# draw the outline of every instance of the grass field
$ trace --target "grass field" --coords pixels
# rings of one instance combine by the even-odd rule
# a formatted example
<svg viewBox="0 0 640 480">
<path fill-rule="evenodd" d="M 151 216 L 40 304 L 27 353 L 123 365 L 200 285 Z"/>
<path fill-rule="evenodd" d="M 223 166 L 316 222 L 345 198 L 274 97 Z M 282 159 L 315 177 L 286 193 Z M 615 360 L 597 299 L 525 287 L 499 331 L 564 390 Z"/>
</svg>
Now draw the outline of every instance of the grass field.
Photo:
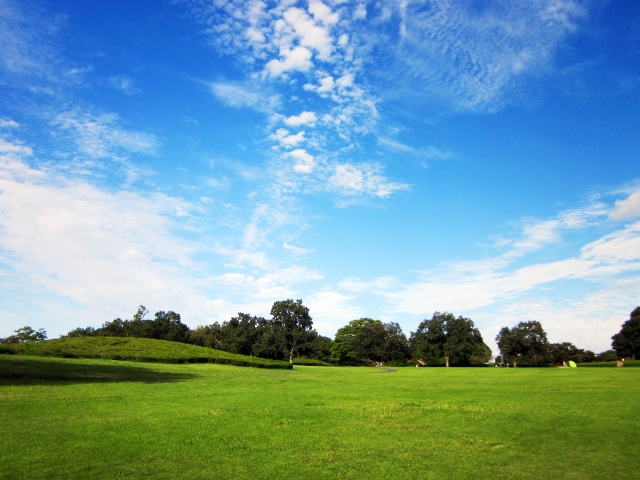
<svg viewBox="0 0 640 480">
<path fill-rule="evenodd" d="M 0 478 L 325 478 L 518 479 L 640 479 L 638 468 L 640 413 L 640 369 L 581 369 L 401 368 L 397 369 L 297 367 L 292 370 L 267 370 L 212 364 L 149 364 L 114 361 L 48 358 L 0 354 Z"/>
</svg>

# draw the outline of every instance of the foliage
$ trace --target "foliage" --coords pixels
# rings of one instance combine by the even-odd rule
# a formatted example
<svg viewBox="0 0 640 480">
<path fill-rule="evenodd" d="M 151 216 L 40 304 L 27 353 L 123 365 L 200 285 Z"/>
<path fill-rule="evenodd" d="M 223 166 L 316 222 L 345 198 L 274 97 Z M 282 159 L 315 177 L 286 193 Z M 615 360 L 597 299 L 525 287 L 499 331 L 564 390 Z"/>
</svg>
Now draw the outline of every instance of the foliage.
<svg viewBox="0 0 640 480">
<path fill-rule="evenodd" d="M 47 339 L 47 335 L 45 330 L 41 328 L 37 331 L 29 326 L 26 326 L 15 330 L 15 334 L 10 336 L 6 338 L 0 339 L 0 343 L 13 343 L 36 342 L 43 341 Z"/>
<path fill-rule="evenodd" d="M 618 355 L 616 351 L 614 350 L 608 350 L 595 355 L 594 361 L 599 362 L 614 362 L 618 359 Z"/>
<path fill-rule="evenodd" d="M 385 324 L 380 321 L 369 318 L 362 318 L 351 322 L 337 331 L 331 351 L 331 360 L 341 365 L 369 365 L 375 362 L 404 361 L 408 360 L 409 352 L 407 340 L 398 323 L 389 323 Z"/>
<path fill-rule="evenodd" d="M 546 334 L 543 329 L 541 323 L 537 321 L 529 321 L 525 322 L 521 322 L 512 328 L 503 327 L 498 334 L 495 339 L 502 355 L 506 355 L 513 361 L 514 365 L 521 361 L 537 364 L 539 359 L 543 360 L 547 352 L 548 342 Z"/>
<path fill-rule="evenodd" d="M 593 351 L 580 349 L 571 343 L 569 342 L 563 342 L 561 343 L 552 343 L 548 344 L 545 356 L 546 361 L 555 364 L 562 364 L 563 362 L 567 362 L 571 360 L 577 363 L 583 363 L 595 361 L 595 355 Z"/>
<path fill-rule="evenodd" d="M 312 319 L 310 316 L 308 307 L 304 306 L 301 299 L 294 301 L 290 299 L 283 301 L 275 301 L 271 310 L 272 322 L 282 328 L 282 332 L 287 350 L 289 355 L 289 361 L 292 365 L 294 355 L 312 342 L 313 338 Z"/>
<path fill-rule="evenodd" d="M 189 337 L 189 330 L 188 326 L 182 323 L 180 314 L 172 311 L 165 312 L 163 311 L 156 312 L 154 321 L 145 319 L 149 311 L 141 304 L 134 315 L 132 320 L 124 320 L 117 318 L 112 321 L 104 323 L 101 328 L 95 329 L 93 327 L 81 328 L 77 328 L 69 332 L 66 337 L 104 336 L 115 337 L 124 337 L 145 338 L 181 342 L 186 342 Z"/>
<path fill-rule="evenodd" d="M 397 368 L 398 372 L 384 373 L 385 369 L 296 367 L 292 370 L 259 370 L 212 364 L 176 365 L 12 356 L 0 356 L 0 368 L 13 380 L 0 380 L 0 449 L 2 460 L 0 477 L 9 479 L 118 478 L 178 478 L 188 480 L 208 478 L 260 479 L 300 478 L 383 479 L 409 478 L 424 479 L 524 480 L 551 479 L 637 479 L 637 398 L 640 393 L 640 370 L 636 368 L 518 369 L 472 368 Z M 136 339 L 106 338 L 110 341 L 127 341 Z"/>
<path fill-rule="evenodd" d="M 291 368 L 291 364 L 266 359 L 243 356 L 217 350 L 174 342 L 140 338 L 127 338 L 101 337 L 66 338 L 48 340 L 43 342 L 14 344 L 0 346 L 0 353 L 4 353 L 50 357 L 103 359 L 166 363 L 216 363 L 267 368 Z"/>
<path fill-rule="evenodd" d="M 228 352 L 278 360 L 291 359 L 291 350 L 294 346 L 294 355 L 299 355 L 325 361 L 329 360 L 329 353 L 332 342 L 330 338 L 318 335 L 316 331 L 310 328 L 312 324 L 307 309 L 300 300 L 296 302 L 288 300 L 280 302 L 275 302 L 272 311 L 278 314 L 272 319 L 268 320 L 243 313 L 220 324 L 216 322 L 208 326 L 200 326 L 189 332 L 188 342 L 196 345 L 220 349 Z M 291 317 L 285 322 L 280 318 L 284 315 L 301 315 L 299 325 L 287 333 L 287 325 L 291 325 Z M 288 344 L 287 340 L 292 341 L 296 345 Z"/>
<path fill-rule="evenodd" d="M 416 331 L 411 334 L 410 342 L 411 346 L 411 353 L 414 358 L 421 358 L 430 364 L 461 365 L 474 363 L 479 364 L 488 362 L 491 357 L 491 350 L 484 342 L 480 332 L 474 325 L 473 321 L 467 318 L 460 317 L 456 318 L 453 314 L 446 312 L 435 312 L 431 319 L 426 319 L 420 323 Z"/>
<path fill-rule="evenodd" d="M 625 357 L 640 358 L 640 306 L 637 307 L 631 312 L 630 317 L 622 326 L 620 332 L 616 334 L 612 337 L 612 346 L 616 351 L 620 358 Z"/>
</svg>

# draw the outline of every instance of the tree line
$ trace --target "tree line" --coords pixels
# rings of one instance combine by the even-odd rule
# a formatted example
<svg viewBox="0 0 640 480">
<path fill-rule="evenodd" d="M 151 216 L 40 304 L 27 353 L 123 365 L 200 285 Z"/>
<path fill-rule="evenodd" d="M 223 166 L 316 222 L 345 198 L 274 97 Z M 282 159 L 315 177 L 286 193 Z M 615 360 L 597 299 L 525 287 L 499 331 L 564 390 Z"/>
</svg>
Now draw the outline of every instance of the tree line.
<svg viewBox="0 0 640 480">
<path fill-rule="evenodd" d="M 317 333 L 307 307 L 299 300 L 274 301 L 269 319 L 241 313 L 227 321 L 191 329 L 181 321 L 181 315 L 172 311 L 156 313 L 153 319 L 146 318 L 149 312 L 142 304 L 130 320 L 115 319 L 104 323 L 100 328 L 77 328 L 69 332 L 65 337 L 102 336 L 148 338 L 188 343 L 239 354 L 292 362 L 295 357 L 304 357 L 338 365 L 372 365 L 378 363 L 406 365 L 419 359 L 428 365 L 484 365 L 494 357 L 471 319 L 445 312 L 435 312 L 432 317 L 421 322 L 415 331 L 406 336 L 397 322 L 386 323 L 369 318 L 353 320 L 338 330 L 334 340 Z M 549 343 L 541 323 L 537 321 L 520 322 L 513 327 L 502 327 L 495 339 L 499 349 L 496 363 L 518 365 L 558 364 L 572 360 L 578 363 L 640 357 L 640 307 L 637 307 L 612 340 L 612 349 L 599 354 L 579 348 L 569 342 Z M 44 340 L 48 337 L 43 329 L 36 331 L 29 327 L 22 327 L 16 334 L 0 340 L 0 344 Z"/>
</svg>

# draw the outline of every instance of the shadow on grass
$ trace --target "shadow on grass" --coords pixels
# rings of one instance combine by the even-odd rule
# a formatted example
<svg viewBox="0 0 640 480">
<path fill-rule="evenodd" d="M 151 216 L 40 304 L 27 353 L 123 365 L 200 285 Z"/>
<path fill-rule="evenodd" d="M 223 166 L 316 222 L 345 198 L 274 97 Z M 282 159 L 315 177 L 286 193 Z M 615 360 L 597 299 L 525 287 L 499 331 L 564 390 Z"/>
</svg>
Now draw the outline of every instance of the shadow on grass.
<svg viewBox="0 0 640 480">
<path fill-rule="evenodd" d="M 111 364 L 96 363 L 89 361 L 84 362 L 76 360 L 71 361 L 57 358 L 45 357 L 17 357 L 5 355 L 0 355 L 0 385 L 18 385 L 22 384 L 35 385 L 50 385 L 59 381 L 66 383 L 118 382 L 166 383 L 187 380 L 198 376 L 194 374 L 163 372 L 144 367 L 119 364 L 115 362 Z"/>
</svg>

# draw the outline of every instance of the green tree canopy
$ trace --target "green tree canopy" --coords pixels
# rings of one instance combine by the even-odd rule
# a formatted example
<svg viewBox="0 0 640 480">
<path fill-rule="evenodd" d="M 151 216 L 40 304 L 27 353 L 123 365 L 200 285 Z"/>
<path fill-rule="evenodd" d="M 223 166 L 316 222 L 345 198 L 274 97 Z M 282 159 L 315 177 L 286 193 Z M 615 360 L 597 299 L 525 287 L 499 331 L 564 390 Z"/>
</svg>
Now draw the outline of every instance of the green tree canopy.
<svg viewBox="0 0 640 480">
<path fill-rule="evenodd" d="M 313 330 L 313 324 L 308 308 L 304 306 L 301 299 L 294 301 L 290 299 L 283 301 L 275 301 L 271 310 L 272 322 L 282 327 L 286 347 L 289 354 L 289 360 L 292 364 L 294 355 L 300 349 L 312 342 L 315 336 Z"/>
<path fill-rule="evenodd" d="M 521 322 L 512 328 L 503 327 L 496 337 L 496 341 L 503 356 L 506 355 L 512 358 L 515 366 L 520 361 L 530 361 L 536 365 L 539 357 L 543 359 L 548 349 L 548 342 L 546 334 L 540 322 L 536 321 L 528 321 L 526 322 Z"/>
<path fill-rule="evenodd" d="M 14 331 L 15 334 L 3 339 L 0 339 L 0 343 L 18 343 L 33 342 L 42 341 L 47 339 L 47 335 L 45 330 L 41 328 L 36 332 L 31 326 L 25 326 Z"/>
<path fill-rule="evenodd" d="M 416 358 L 422 358 L 428 363 L 443 363 L 447 366 L 454 364 L 486 363 L 491 357 L 491 350 L 483 341 L 481 333 L 475 326 L 472 320 L 460 316 L 456 318 L 453 314 L 446 312 L 435 312 L 431 319 L 426 319 L 420 323 L 416 332 L 411 334 L 410 342 L 412 355 Z"/>
<path fill-rule="evenodd" d="M 640 307 L 636 307 L 631 313 L 629 319 L 623 324 L 619 333 L 615 334 L 612 338 L 612 346 L 616 351 L 620 357 L 627 357 L 640 358 Z"/>
<path fill-rule="evenodd" d="M 342 365 L 367 365 L 375 362 L 406 361 L 409 353 L 407 340 L 399 324 L 395 323 L 386 323 L 369 318 L 361 318 L 352 321 L 347 325 L 338 330 L 331 349 L 331 360 Z"/>
<path fill-rule="evenodd" d="M 570 361 L 571 360 L 577 363 L 583 363 L 595 361 L 595 353 L 589 350 L 581 349 L 569 342 L 563 342 L 561 343 L 551 343 L 547 345 L 546 361 L 557 364 Z"/>
</svg>

